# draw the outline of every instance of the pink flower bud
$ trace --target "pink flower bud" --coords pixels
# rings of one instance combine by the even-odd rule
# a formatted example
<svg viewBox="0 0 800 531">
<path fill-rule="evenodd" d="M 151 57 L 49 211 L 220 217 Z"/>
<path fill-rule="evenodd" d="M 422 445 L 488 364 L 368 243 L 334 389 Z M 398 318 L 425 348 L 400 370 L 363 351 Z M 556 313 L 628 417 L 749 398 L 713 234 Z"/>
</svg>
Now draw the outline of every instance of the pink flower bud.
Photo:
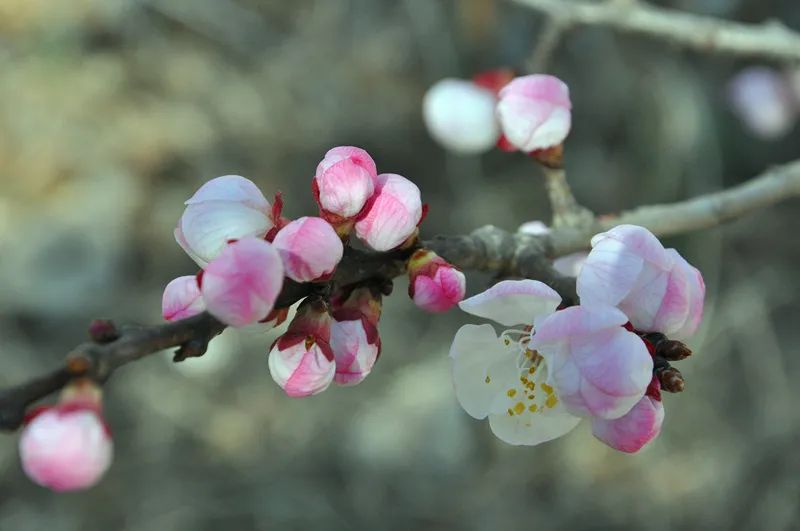
<svg viewBox="0 0 800 531">
<path fill-rule="evenodd" d="M 354 217 L 362 210 L 368 200 L 372 195 L 377 184 L 377 172 L 375 163 L 366 151 L 356 147 L 343 146 L 330 149 L 317 167 L 316 174 L 312 183 L 314 194 L 323 216 L 333 222 Z"/>
<path fill-rule="evenodd" d="M 298 282 L 309 282 L 331 274 L 343 256 L 343 243 L 333 228 L 327 221 L 317 217 L 303 217 L 289 223 L 278 232 L 273 242 L 273 246 L 280 253 L 286 276 Z"/>
<path fill-rule="evenodd" d="M 610 420 L 597 418 L 592 420 L 592 431 L 595 437 L 614 449 L 624 452 L 635 453 L 659 434 L 664 416 L 664 404 L 645 395 L 627 414 L 619 418 Z"/>
<path fill-rule="evenodd" d="M 298 309 L 297 313 L 284 334 L 274 344 L 269 354 L 268 365 L 273 379 L 290 397 L 303 397 L 317 394 L 325 390 L 333 380 L 336 369 L 334 356 L 330 346 L 331 330 L 331 318 L 324 303 L 318 300 L 306 300 Z"/>
<path fill-rule="evenodd" d="M 335 382 L 341 385 L 354 385 L 364 380 L 370 372 L 380 353 L 381 345 L 377 327 L 381 312 L 381 294 L 372 286 L 361 286 L 345 294 L 339 293 L 332 297 L 332 309 L 333 321 L 331 327 L 331 345 L 336 363 Z"/>
<path fill-rule="evenodd" d="M 383 174 L 378 176 L 378 184 L 375 194 L 365 208 L 355 225 L 356 235 L 373 249 L 379 251 L 387 251 L 399 246 L 415 233 L 423 213 L 420 192 L 417 186 L 406 178 L 396 174 Z"/>
<path fill-rule="evenodd" d="M 333 321 L 331 327 L 331 340 L 330 344 L 335 358 L 336 368 L 334 379 L 339 385 L 355 385 L 364 380 L 369 374 L 380 352 L 381 344 L 376 327 L 370 323 L 364 318 L 353 320 Z"/>
<path fill-rule="evenodd" d="M 19 443 L 22 466 L 27 476 L 37 484 L 58 492 L 86 489 L 98 483 L 112 461 L 113 445 L 110 433 L 101 415 L 99 399 L 83 393 L 76 396 L 67 397 L 56 406 L 43 408 L 33 414 L 24 427 Z"/>
<path fill-rule="evenodd" d="M 228 244 L 206 268 L 202 278 L 201 289 L 203 299 L 209 312 L 222 322 L 232 326 L 239 327 L 254 323 L 266 318 L 271 311 L 282 287 L 284 274 L 283 267 L 279 253 L 273 246 L 262 239 L 248 237 Z"/>
<path fill-rule="evenodd" d="M 213 179 L 204 184 L 186 203 L 186 208 L 179 222 L 175 235 L 177 241 L 190 257 L 203 267 L 218 255 L 230 240 L 248 236 L 263 237 L 273 225 L 270 204 L 255 184 L 243 177 L 234 174 Z"/>
<path fill-rule="evenodd" d="M 175 321 L 187 318 L 196 315 L 205 311 L 205 304 L 201 295 L 196 276 L 181 276 L 171 281 L 165 288 L 162 298 L 162 314 L 165 320 L 170 321 Z"/>
<path fill-rule="evenodd" d="M 495 114 L 496 97 L 492 92 L 469 81 L 457 79 L 443 79 L 434 84 L 426 93 L 423 100 L 423 119 L 430 135 L 446 149 L 459 153 L 474 154 L 487 152 L 495 146 L 499 136 L 499 127 Z"/>
<path fill-rule="evenodd" d="M 796 121 L 798 110 L 789 79 L 779 72 L 767 67 L 749 67 L 740 72 L 729 82 L 728 95 L 733 110 L 754 135 L 766 139 L 776 139 L 788 133 Z"/>
<path fill-rule="evenodd" d="M 463 273 L 430 250 L 421 249 L 415 252 L 409 260 L 408 269 L 410 279 L 409 288 L 409 295 L 417 306 L 427 311 L 436 313 L 446 311 L 463 300 L 466 289 L 466 280 Z"/>
<path fill-rule="evenodd" d="M 592 249 L 577 279 L 577 291 L 582 304 L 605 304 L 618 307 L 626 314 L 635 328 L 640 331 L 651 332 L 660 332 L 677 339 L 684 338 L 696 331 L 702 317 L 705 288 L 701 274 L 691 266 L 674 250 L 666 250 L 652 233 L 642 227 L 630 225 L 621 225 L 592 238 Z"/>
<path fill-rule="evenodd" d="M 558 396 L 568 411 L 577 416 L 590 416 L 604 418 L 617 418 L 627 413 L 643 397 L 652 377 L 653 361 L 641 337 L 621 327 L 629 319 L 616 308 L 601 305 L 585 306 L 581 305 L 563 309 L 543 318 L 536 319 L 529 348 L 538 352 L 545 360 L 549 369 L 548 384 L 554 387 Z"/>
<path fill-rule="evenodd" d="M 503 134 L 508 142 L 520 150 L 527 153 L 560 145 L 565 139 L 571 128 L 571 104 L 567 85 L 556 77 L 538 74 L 516 78 L 500 90 L 497 112 Z"/>
</svg>

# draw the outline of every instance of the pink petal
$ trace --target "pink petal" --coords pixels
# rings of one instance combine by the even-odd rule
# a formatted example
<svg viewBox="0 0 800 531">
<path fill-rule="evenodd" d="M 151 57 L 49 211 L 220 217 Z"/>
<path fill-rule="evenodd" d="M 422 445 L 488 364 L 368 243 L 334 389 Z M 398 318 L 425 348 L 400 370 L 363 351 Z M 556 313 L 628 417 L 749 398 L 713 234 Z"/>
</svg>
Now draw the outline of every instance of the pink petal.
<svg viewBox="0 0 800 531">
<path fill-rule="evenodd" d="M 254 323 L 264 318 L 271 312 L 282 287 L 284 273 L 280 256 L 273 246 L 263 240 L 255 238 L 244 238 L 228 245 L 206 268 L 203 278 L 201 291 L 207 308 L 210 313 L 228 325 L 239 327 Z"/>
<path fill-rule="evenodd" d="M 379 251 L 387 251 L 399 246 L 415 232 L 416 228 L 422 217 L 422 206 L 420 192 L 415 184 L 399 175 L 393 174 L 383 174 L 378 176 L 378 186 L 370 204 L 355 225 L 356 235 L 373 249 Z"/>
<path fill-rule="evenodd" d="M 284 389 L 287 395 L 293 397 L 303 397 L 317 394 L 328 388 L 334 377 L 336 368 L 335 362 L 327 358 L 321 348 L 316 344 L 307 350 L 304 342 L 300 342 L 287 349 L 281 350 L 277 345 L 270 351 L 268 361 L 270 372 L 275 382 Z"/>
<path fill-rule="evenodd" d="M 549 343 L 571 340 L 573 338 L 590 336 L 595 333 L 602 332 L 620 327 L 626 323 L 628 319 L 620 310 L 609 306 L 595 306 L 589 307 L 581 305 L 563 309 L 549 315 L 542 315 L 543 318 L 536 321 L 535 332 L 532 337 L 531 348 L 537 348 Z"/>
<path fill-rule="evenodd" d="M 553 313 L 561 302 L 561 297 L 551 288 L 539 281 L 526 279 L 524 280 L 508 280 L 497 283 L 484 292 L 464 300 L 458 305 L 462 310 L 473 315 L 490 319 L 506 326 L 512 326 L 522 324 L 532 324 L 535 318 Z"/>
<path fill-rule="evenodd" d="M 436 313 L 445 312 L 464 299 L 466 287 L 466 279 L 463 273 L 452 267 L 441 266 L 436 269 L 433 278 L 423 275 L 417 276 L 414 282 L 414 291 L 413 300 L 416 305 L 426 311 Z"/>
<path fill-rule="evenodd" d="M 350 218 L 357 215 L 366 204 L 368 199 L 373 195 L 377 179 L 370 174 L 368 169 L 349 159 L 344 159 L 328 167 L 325 172 L 317 174 L 315 178 L 318 189 L 320 206 L 326 211 L 345 218 Z"/>
<path fill-rule="evenodd" d="M 193 275 L 179 277 L 171 281 L 165 288 L 162 299 L 162 316 L 168 321 L 174 321 L 186 318 L 202 313 L 205 309 L 205 305 L 202 298 L 196 277 Z"/>
<path fill-rule="evenodd" d="M 582 416 L 599 416 L 605 418 L 614 418 L 624 415 L 643 396 L 652 376 L 653 362 L 642 340 L 636 335 L 619 326 L 626 321 L 625 315 L 615 308 L 599 306 L 589 307 L 578 306 L 561 310 L 536 322 L 536 327 L 529 346 L 537 351 L 545 359 L 548 369 L 548 381 L 554 386 L 557 395 L 571 414 Z"/>
<path fill-rule="evenodd" d="M 286 276 L 298 282 L 310 282 L 333 272 L 343 255 L 343 243 L 331 225 L 323 219 L 316 217 L 303 217 L 289 223 L 278 232 L 273 242 L 282 259 Z"/>
<path fill-rule="evenodd" d="M 353 146 L 340 146 L 331 149 L 326 153 L 324 159 L 318 164 L 315 175 L 319 175 L 327 171 L 332 166 L 343 160 L 347 160 L 351 161 L 365 169 L 375 182 L 377 179 L 377 170 L 375 162 L 366 150 Z"/>
<path fill-rule="evenodd" d="M 600 440 L 609 446 L 622 452 L 633 453 L 638 451 L 659 434 L 664 416 L 663 404 L 645 395 L 627 414 L 619 418 L 610 420 L 596 418 L 592 420 L 592 433 Z"/>
<path fill-rule="evenodd" d="M 334 379 L 339 385 L 354 385 L 364 380 L 369 374 L 377 358 L 380 348 L 379 343 L 370 343 L 361 320 L 338 321 L 334 320 L 331 326 L 331 339 L 330 344 L 334 354 L 336 365 L 336 371 Z"/>
</svg>

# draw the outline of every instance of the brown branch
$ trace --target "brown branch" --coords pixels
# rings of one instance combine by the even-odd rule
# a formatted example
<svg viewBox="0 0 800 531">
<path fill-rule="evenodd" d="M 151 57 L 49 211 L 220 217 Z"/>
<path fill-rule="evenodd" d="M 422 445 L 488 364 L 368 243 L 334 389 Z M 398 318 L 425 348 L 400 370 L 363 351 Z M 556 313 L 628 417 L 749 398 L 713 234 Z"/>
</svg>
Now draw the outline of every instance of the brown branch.
<svg viewBox="0 0 800 531">
<path fill-rule="evenodd" d="M 78 346 L 67 355 L 63 366 L 23 384 L 5 389 L 0 394 L 0 430 L 15 430 L 22 422 L 27 408 L 33 403 L 62 388 L 73 379 L 88 377 L 100 382 L 107 380 L 118 367 L 169 347 L 182 347 L 175 356 L 199 355 L 204 351 L 209 341 L 224 329 L 224 325 L 205 313 L 181 321 L 146 327 L 132 327 L 122 330 L 118 339 L 107 343 L 88 342 Z"/>
<path fill-rule="evenodd" d="M 699 51 L 785 61 L 800 61 L 800 35 L 776 21 L 759 24 L 747 24 L 721 20 L 711 17 L 690 14 L 675 10 L 651 6 L 640 3 L 623 3 L 617 2 L 595 3 L 565 0 L 513 0 L 518 3 L 539 11 L 558 21 L 565 28 L 581 25 L 589 25 L 606 27 L 620 31 L 664 40 L 674 44 Z"/>
<path fill-rule="evenodd" d="M 561 276 L 552 267 L 552 258 L 588 247 L 591 235 L 622 223 L 630 223 L 645 226 L 658 235 L 673 235 L 713 226 L 791 197 L 800 196 L 800 160 L 772 169 L 742 185 L 677 203 L 642 207 L 616 216 L 588 220 L 585 226 L 557 228 L 547 235 L 512 234 L 493 225 L 480 228 L 467 235 L 437 237 L 420 243 L 462 269 L 492 272 L 498 276 L 534 278 L 549 284 L 560 293 L 568 304 L 577 301 L 574 278 Z M 0 430 L 14 430 L 20 426 L 28 406 L 61 389 L 73 379 L 89 377 L 103 383 L 121 366 L 167 348 L 178 347 L 175 361 L 203 354 L 210 340 L 223 331 L 225 326 L 208 314 L 204 313 L 181 321 L 151 326 L 122 328 L 117 339 L 98 337 L 98 341 L 84 343 L 71 351 L 61 367 L 25 383 L 0 391 Z M 371 253 L 348 248 L 332 281 L 334 286 L 378 279 L 389 280 L 405 273 L 405 263 L 413 249 L 384 253 Z M 287 280 L 275 307 L 284 308 L 327 286 L 318 284 L 300 284 Z"/>
</svg>

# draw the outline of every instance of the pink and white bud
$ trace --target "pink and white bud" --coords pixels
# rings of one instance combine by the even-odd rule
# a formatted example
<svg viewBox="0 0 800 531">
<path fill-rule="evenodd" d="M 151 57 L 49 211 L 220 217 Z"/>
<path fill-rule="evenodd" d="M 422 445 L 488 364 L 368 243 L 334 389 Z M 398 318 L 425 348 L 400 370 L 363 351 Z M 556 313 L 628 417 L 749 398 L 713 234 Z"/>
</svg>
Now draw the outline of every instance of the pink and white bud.
<svg viewBox="0 0 800 531">
<path fill-rule="evenodd" d="M 102 417 L 99 397 L 83 392 L 72 397 L 68 391 L 57 406 L 40 408 L 27 420 L 19 442 L 19 449 L 23 469 L 28 477 L 36 483 L 57 492 L 71 491 L 89 488 L 98 482 L 111 464 L 113 452 L 113 442 L 109 431 Z"/>
<path fill-rule="evenodd" d="M 558 146 L 563 143 L 571 128 L 571 105 L 568 86 L 558 78 L 548 75 L 535 74 L 516 78 L 500 90 L 497 114 L 505 140 L 518 149 L 526 153 Z"/>
<path fill-rule="evenodd" d="M 635 328 L 640 331 L 651 332 L 660 332 L 677 339 L 684 338 L 695 332 L 702 318 L 705 288 L 701 274 L 691 266 L 674 250 L 665 250 L 656 237 L 645 228 L 631 225 L 622 225 L 592 237 L 592 249 L 577 279 L 577 291 L 582 304 L 604 304 L 618 307 L 626 314 Z"/>
<path fill-rule="evenodd" d="M 312 188 L 323 217 L 332 221 L 346 220 L 355 217 L 363 208 L 368 200 L 372 196 L 377 185 L 377 172 L 375 163 L 368 153 L 362 149 L 350 146 L 343 146 L 330 149 L 317 167 L 316 174 L 312 183 Z"/>
<path fill-rule="evenodd" d="M 273 246 L 281 256 L 286 276 L 298 282 L 309 282 L 332 274 L 343 255 L 343 244 L 333 227 L 324 219 L 316 217 L 302 217 L 289 223 L 278 232 L 273 242 Z"/>
<path fill-rule="evenodd" d="M 231 326 L 239 327 L 258 322 L 266 318 L 273 309 L 274 304 L 282 288 L 284 275 L 283 265 L 278 251 L 270 244 L 262 239 L 247 237 L 228 244 L 206 268 L 201 280 L 201 292 L 208 311 L 219 320 Z"/>
<path fill-rule="evenodd" d="M 658 436 L 664 417 L 664 408 L 662 402 L 645 395 L 626 415 L 616 419 L 610 419 L 593 418 L 592 423 L 592 431 L 595 437 L 614 449 L 624 452 L 631 453 L 637 452 L 644 446 Z"/>
<path fill-rule="evenodd" d="M 686 339 L 696 332 L 702 320 L 704 308 L 705 286 L 702 274 L 692 266 L 674 249 L 666 249 L 667 253 L 671 256 L 673 263 L 668 276 L 666 288 L 660 305 L 654 317 L 649 329 L 663 333 L 673 339 Z"/>
<path fill-rule="evenodd" d="M 622 417 L 643 397 L 652 377 L 653 361 L 641 337 L 621 327 L 629 320 L 621 311 L 613 307 L 600 305 L 586 306 L 581 305 L 567 308 L 535 320 L 533 334 L 528 347 L 543 357 L 549 370 L 546 382 L 554 387 L 559 398 L 570 413 L 577 416 L 589 416 L 610 419 Z"/>
<path fill-rule="evenodd" d="M 747 68 L 738 73 L 730 82 L 728 88 L 728 97 L 733 111 L 753 134 L 764 139 L 776 139 L 788 133 L 797 119 L 798 105 L 794 97 L 789 79 L 781 73 L 771 68 L 761 66 Z"/>
<path fill-rule="evenodd" d="M 417 226 L 422 219 L 423 211 L 419 188 L 412 182 L 398 174 L 380 174 L 378 178 L 378 185 L 375 193 L 355 224 L 356 235 L 373 249 L 379 251 L 387 251 L 398 247 L 416 232 Z"/>
<path fill-rule="evenodd" d="M 274 344 L 268 356 L 268 366 L 273 379 L 290 397 L 303 397 L 317 394 L 327 389 L 334 378 L 336 367 L 335 359 L 330 345 L 331 335 L 331 318 L 324 303 L 318 300 L 303 302 L 287 330 Z"/>
<path fill-rule="evenodd" d="M 340 385 L 355 385 L 364 380 L 369 374 L 380 353 L 381 345 L 377 327 L 382 307 L 382 297 L 377 288 L 370 286 L 361 286 L 347 293 L 339 293 L 332 297 L 332 309 L 333 321 L 331 327 L 331 345 L 336 363 L 335 382 Z"/>
<path fill-rule="evenodd" d="M 196 275 L 190 276 L 182 276 L 173 280 L 166 286 L 162 298 L 162 314 L 165 320 L 170 321 L 175 321 L 187 318 L 196 315 L 205 311 L 205 304 L 202 298 Z"/>
<path fill-rule="evenodd" d="M 264 237 L 273 226 L 270 204 L 255 184 L 246 178 L 235 175 L 228 175 L 213 179 L 204 184 L 186 203 L 186 208 L 175 231 L 176 240 L 192 259 L 202 267 L 215 258 L 225 247 L 228 241 L 249 236 Z"/>
<path fill-rule="evenodd" d="M 431 137 L 446 149 L 457 153 L 470 154 L 477 154 L 490 151 L 496 145 L 500 132 L 495 113 L 496 97 L 491 91 L 472 82 L 458 79 L 443 79 L 434 84 L 426 93 L 423 100 L 423 119 Z"/>
<path fill-rule="evenodd" d="M 466 280 L 464 274 L 432 251 L 422 249 L 415 252 L 410 259 L 408 264 L 409 282 L 409 295 L 417 306 L 426 311 L 434 313 L 445 312 L 463 300 L 466 290 Z"/>
<path fill-rule="evenodd" d="M 358 384 L 368 376 L 380 353 L 381 345 L 377 329 L 364 317 L 360 319 L 339 321 L 334 319 L 331 326 L 331 340 L 330 345 L 335 358 L 336 367 L 334 379 L 337 384 L 347 386 Z"/>
</svg>

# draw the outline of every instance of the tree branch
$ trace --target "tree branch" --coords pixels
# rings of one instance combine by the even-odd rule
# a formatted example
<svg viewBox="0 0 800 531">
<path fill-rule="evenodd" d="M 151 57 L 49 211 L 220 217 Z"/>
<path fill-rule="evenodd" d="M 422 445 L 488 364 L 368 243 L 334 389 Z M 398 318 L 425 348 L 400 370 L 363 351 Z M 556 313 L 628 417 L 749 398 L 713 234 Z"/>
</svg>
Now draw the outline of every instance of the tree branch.
<svg viewBox="0 0 800 531">
<path fill-rule="evenodd" d="M 656 38 L 699 51 L 785 61 L 800 61 L 800 34 L 789 29 L 777 20 L 755 25 L 734 22 L 636 3 L 621 3 L 615 2 L 597 3 L 563 0 L 513 0 L 516 2 L 546 14 L 551 19 L 558 20 L 563 29 L 573 26 L 584 25 L 603 26 L 623 32 Z"/>
<path fill-rule="evenodd" d="M 722 191 L 671 204 L 645 206 L 611 217 L 592 218 L 583 226 L 555 228 L 547 235 L 512 234 L 494 226 L 482 227 L 467 235 L 437 237 L 420 243 L 462 269 L 490 272 L 503 277 L 534 278 L 553 286 L 569 305 L 577 301 L 574 278 L 562 276 L 553 269 L 552 258 L 588 247 L 591 236 L 619 224 L 628 223 L 645 226 L 657 235 L 673 235 L 713 226 L 791 197 L 800 196 L 800 160 L 772 169 L 744 184 Z M 74 379 L 88 377 L 103 383 L 121 366 L 167 348 L 178 347 L 175 361 L 203 354 L 210 340 L 223 331 L 226 326 L 206 313 L 180 321 L 151 326 L 122 328 L 117 338 L 105 343 L 87 342 L 71 350 L 61 367 L 25 383 L 0 391 L 0 430 L 14 430 L 20 426 L 30 405 L 62 388 Z M 388 280 L 405 274 L 405 264 L 413 249 L 373 254 L 348 247 L 332 281 L 335 287 L 377 278 Z M 276 304 L 277 309 L 287 307 L 320 288 L 320 284 L 300 284 L 287 280 Z"/>
<path fill-rule="evenodd" d="M 545 236 L 550 257 L 562 256 L 586 248 L 590 239 L 593 235 L 621 224 L 633 224 L 645 227 L 658 236 L 670 236 L 712 227 L 789 198 L 800 196 L 800 159 L 770 169 L 749 181 L 722 191 L 706 194 L 684 201 L 674 203 L 644 206 L 612 216 L 600 216 L 589 225 L 579 228 L 568 228 L 557 230 Z"/>
</svg>

